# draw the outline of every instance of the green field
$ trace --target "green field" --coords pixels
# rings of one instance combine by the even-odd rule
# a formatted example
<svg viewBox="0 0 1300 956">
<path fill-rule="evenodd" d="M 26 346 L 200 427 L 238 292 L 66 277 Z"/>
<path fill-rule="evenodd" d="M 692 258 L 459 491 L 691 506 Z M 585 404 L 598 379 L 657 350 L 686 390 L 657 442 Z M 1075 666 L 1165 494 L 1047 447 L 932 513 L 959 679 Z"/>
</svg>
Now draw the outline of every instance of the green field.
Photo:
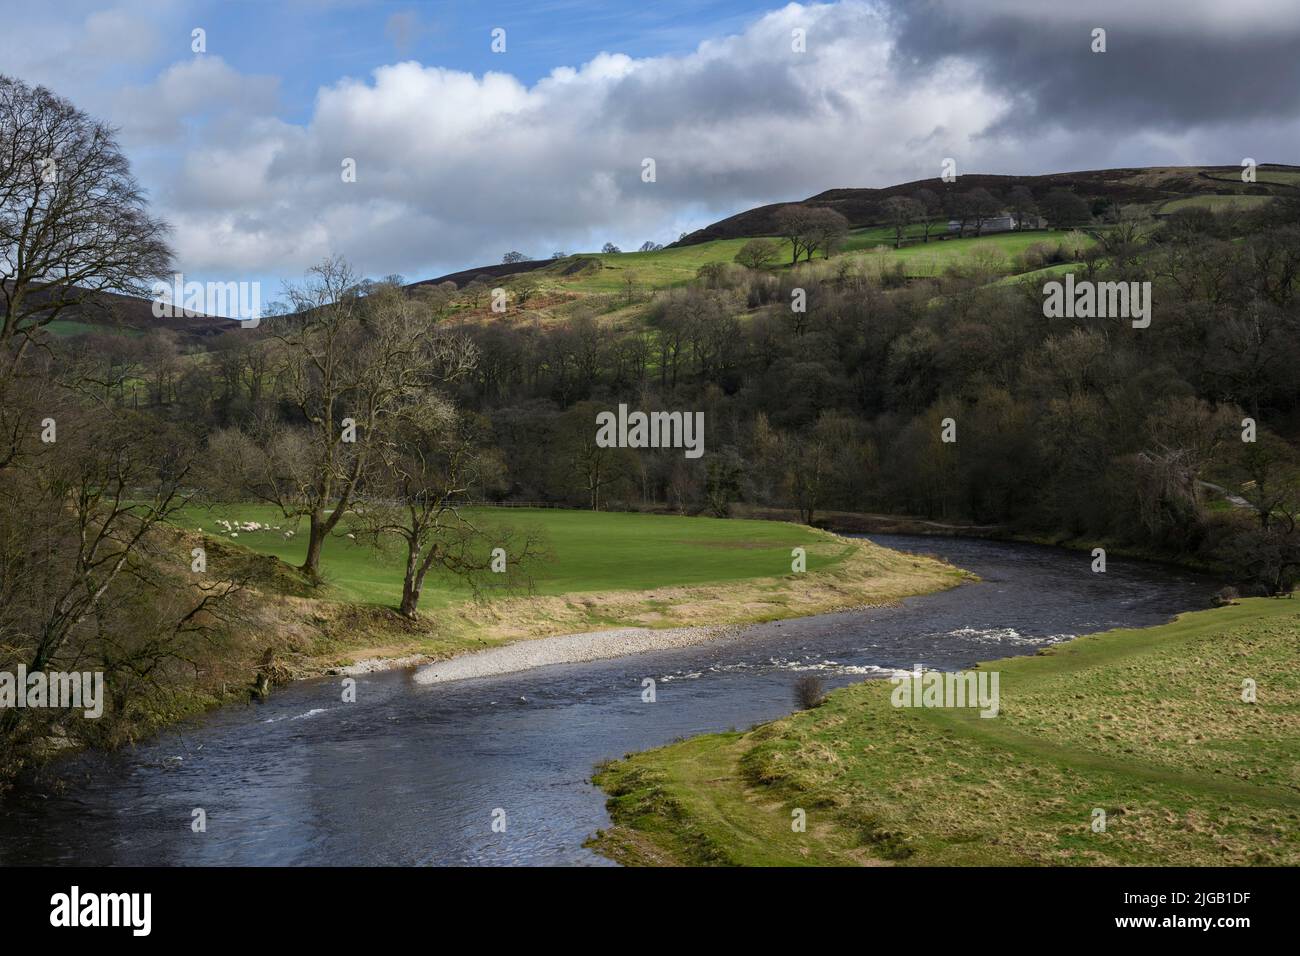
<svg viewBox="0 0 1300 956">
<path fill-rule="evenodd" d="M 1035 244 L 1056 245 L 1068 234 L 1069 230 L 1043 230 L 1036 231 L 999 233 L 980 237 L 969 236 L 964 239 L 952 239 L 906 246 L 896 250 L 890 245 L 881 254 L 884 267 L 889 269 L 896 262 L 903 261 L 905 273 L 912 277 L 938 276 L 951 266 L 958 266 L 970 261 L 977 252 L 992 251 L 1003 256 L 1002 271 L 1010 271 L 1014 266 L 1013 259 Z M 862 257 L 876 255 L 873 247 L 857 254 Z M 1088 238 L 1086 244 L 1092 244 L 1094 240 Z"/>
<path fill-rule="evenodd" d="M 1262 167 L 1257 170 L 1256 177 L 1258 182 L 1296 186 L 1300 186 L 1300 171 L 1292 170 L 1276 170 Z"/>
<path fill-rule="evenodd" d="M 144 334 L 141 330 L 112 324 L 100 324 L 68 319 L 56 319 L 41 326 L 45 331 L 52 335 L 63 337 L 71 337 L 84 334 L 101 334 L 106 333 L 121 334 L 133 337 L 138 337 Z"/>
<path fill-rule="evenodd" d="M 667 248 L 654 252 L 597 253 L 582 254 L 580 258 L 594 260 L 601 264 L 601 268 L 570 276 L 558 275 L 564 265 L 549 266 L 538 276 L 546 282 L 567 290 L 590 293 L 620 294 L 626 291 L 627 276 L 631 275 L 638 290 L 682 286 L 695 279 L 698 269 L 704 265 L 718 262 L 731 263 L 742 246 L 750 240 L 746 238 L 714 241 L 676 248 Z M 789 265 L 789 242 L 778 239 L 782 246 L 773 265 Z"/>
<path fill-rule="evenodd" d="M 617 826 L 594 841 L 600 850 L 627 863 L 1002 865 L 1295 865 L 1300 863 L 1300 675 L 1294 668 L 1294 646 L 1300 631 L 1300 607 L 1290 599 L 1248 599 L 1233 607 L 1187 614 L 1162 627 L 1101 633 L 1022 657 L 980 666 L 1001 673 L 1001 713 L 990 720 L 958 708 L 894 708 L 888 681 L 870 681 L 835 692 L 822 706 L 747 732 L 700 736 L 611 764 L 595 780 L 611 794 L 610 813 Z M 807 812 L 807 832 L 791 831 L 793 809 Z M 1256 682 L 1256 703 L 1241 699 L 1246 678 Z M 1106 813 L 1105 832 L 1093 831 L 1094 809 Z"/>
<path fill-rule="evenodd" d="M 1073 271 L 1077 271 L 1081 268 L 1079 263 L 1061 263 L 1026 272 L 1009 275 L 997 280 L 996 285 L 1008 285 L 1026 281 L 1033 282 L 1044 282 Z"/>
<path fill-rule="evenodd" d="M 880 245 L 892 246 L 895 240 L 895 229 L 891 226 L 874 226 L 853 230 L 837 248 L 839 252 L 850 252 L 873 248 Z M 904 239 L 923 239 L 925 230 L 919 225 L 912 224 L 904 228 Z M 937 237 L 947 234 L 946 222 L 932 228 L 930 238 L 931 242 L 937 241 Z"/>
<path fill-rule="evenodd" d="M 749 239 L 728 239 L 646 253 L 593 254 L 580 257 L 601 263 L 599 269 L 587 269 L 569 277 L 561 274 L 564 264 L 550 265 L 534 275 L 544 286 L 579 293 L 617 295 L 626 292 L 629 275 L 638 291 L 683 286 L 695 278 L 700 266 L 712 263 L 732 263 L 737 252 Z M 942 240 L 932 237 L 932 241 L 893 249 L 893 230 L 887 227 L 873 227 L 852 231 L 831 261 L 843 256 L 858 259 L 880 256 L 886 269 L 898 260 L 904 263 L 906 275 L 918 277 L 940 275 L 947 267 L 964 263 L 976 252 L 992 250 L 1003 256 L 1002 271 L 1013 269 L 1013 259 L 1033 245 L 1043 243 L 1054 246 L 1067 234 L 1068 230 L 1044 230 Z M 789 243 L 780 239 L 781 250 L 772 266 L 777 271 L 789 269 Z M 909 228 L 908 235 L 920 235 L 919 229 Z M 813 264 L 824 261 L 818 256 Z M 934 235 L 946 235 L 944 229 Z"/>
<path fill-rule="evenodd" d="M 544 509 L 466 509 L 468 519 L 485 528 L 534 529 L 540 533 L 545 555 L 530 568 L 537 594 L 648 589 L 782 576 L 790 573 L 790 549 L 800 545 L 807 550 L 809 572 L 830 567 L 841 561 L 851 549 L 826 534 L 807 527 L 782 522 Z M 295 527 L 270 506 L 243 504 L 182 510 L 175 522 L 186 530 L 200 529 L 227 542 L 298 565 L 305 559 L 307 522 L 300 523 L 291 539 L 283 533 Z M 339 534 L 327 543 L 321 560 L 330 598 L 364 604 L 394 605 L 400 601 L 404 552 L 380 553 L 346 538 L 342 522 Z M 431 575 L 420 606 L 433 609 L 466 599 L 470 594 L 464 585 Z M 234 539 L 217 527 L 217 519 L 280 526 L 280 530 L 241 532 Z"/>
</svg>

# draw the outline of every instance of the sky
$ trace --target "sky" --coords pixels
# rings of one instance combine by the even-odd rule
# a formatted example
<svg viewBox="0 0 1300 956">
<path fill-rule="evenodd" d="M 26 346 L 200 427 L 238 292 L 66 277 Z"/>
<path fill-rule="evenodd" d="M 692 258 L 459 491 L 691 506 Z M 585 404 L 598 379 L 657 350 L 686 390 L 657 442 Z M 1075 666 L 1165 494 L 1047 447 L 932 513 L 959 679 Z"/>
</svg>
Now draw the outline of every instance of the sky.
<svg viewBox="0 0 1300 956">
<path fill-rule="evenodd" d="M 864 0 L 784 6 L 714 0 L 408 2 L 378 0 L 0 0 L 0 73 L 45 86 L 113 126 L 155 213 L 170 222 L 177 266 L 189 280 L 262 281 L 268 299 L 327 255 L 344 255 L 363 276 L 399 274 L 412 281 L 501 260 L 510 249 L 534 256 L 663 242 L 756 204 L 798 200 L 834 187 L 879 186 L 936 176 L 948 157 L 964 172 L 1027 174 L 1124 166 L 1297 162 L 1300 122 L 1300 0 L 1090 0 Z M 1105 30 L 1105 52 L 1093 52 L 1097 29 Z M 654 181 L 644 178 L 645 159 L 654 159 Z M 355 163 L 355 181 L 344 181 L 345 162 Z"/>
</svg>

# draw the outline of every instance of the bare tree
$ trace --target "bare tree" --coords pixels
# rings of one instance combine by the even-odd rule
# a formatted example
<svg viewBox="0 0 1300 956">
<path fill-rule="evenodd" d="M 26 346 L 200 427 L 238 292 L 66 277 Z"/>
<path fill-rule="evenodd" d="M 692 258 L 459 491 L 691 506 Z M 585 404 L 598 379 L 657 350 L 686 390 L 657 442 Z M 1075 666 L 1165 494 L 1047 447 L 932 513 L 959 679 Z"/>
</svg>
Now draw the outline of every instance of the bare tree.
<svg viewBox="0 0 1300 956">
<path fill-rule="evenodd" d="M 628 477 L 630 453 L 627 449 L 603 447 L 597 443 L 596 414 L 600 407 L 593 402 L 580 402 L 559 418 L 556 451 L 558 469 L 570 480 L 576 479 L 591 510 L 600 511 L 603 500 L 602 496 L 609 488 L 618 486 Z"/>
<path fill-rule="evenodd" d="M 22 338 L 16 349 L 5 351 L 0 380 L 12 376 L 35 331 L 73 310 L 90 308 L 100 293 L 108 290 L 143 294 L 146 283 L 166 273 L 171 257 L 164 223 L 148 214 L 144 198 L 115 139 L 113 130 L 48 90 L 0 74 L 0 325 L 0 343 Z"/>
<path fill-rule="evenodd" d="M 918 204 L 922 211 L 919 219 L 923 228 L 924 243 L 928 242 L 935 225 L 946 225 L 947 218 L 944 214 L 940 197 L 934 191 L 927 189 L 920 189 L 912 197 Z"/>
<path fill-rule="evenodd" d="M 1092 217 L 1088 202 L 1066 188 L 1058 188 L 1049 191 L 1039 204 L 1043 214 L 1053 228 L 1062 228 L 1090 223 Z"/>
<path fill-rule="evenodd" d="M 505 584 L 516 584 L 528 560 L 537 554 L 537 538 L 504 529 L 487 529 L 476 525 L 464 508 L 471 488 L 483 481 L 486 472 L 499 470 L 499 463 L 481 447 L 468 419 L 437 393 L 421 393 L 388 422 L 388 439 L 381 448 L 382 472 L 358 503 L 355 527 L 362 536 L 381 548 L 389 539 L 398 539 L 405 550 L 403 588 L 399 613 L 415 618 L 428 573 L 436 568 L 450 574 L 480 594 L 486 576 L 500 573 Z M 493 552 L 500 547 L 499 568 Z"/>
<path fill-rule="evenodd" d="M 438 333 L 420 303 L 396 286 L 381 286 L 364 298 L 357 295 L 355 275 L 344 261 L 335 257 L 312 269 L 310 282 L 290 291 L 298 311 L 270 325 L 267 332 L 278 348 L 278 377 L 285 399 L 300 419 L 287 425 L 264 417 L 246 438 L 227 433 L 214 436 L 214 448 L 226 471 L 246 492 L 277 506 L 286 517 L 307 517 L 309 524 L 307 551 L 301 571 L 319 581 L 321 549 L 349 509 L 376 458 L 386 422 L 410 396 L 436 378 L 450 382 L 470 372 L 477 356 L 472 344 L 458 337 Z"/>
<path fill-rule="evenodd" d="M 807 251 L 810 256 L 809 245 L 813 223 L 811 215 L 812 208 L 800 205 L 793 204 L 780 209 L 776 216 L 776 225 L 780 235 L 790 243 L 792 252 L 791 266 L 797 264 L 802 254 Z"/>
<path fill-rule="evenodd" d="M 835 245 L 848 231 L 848 220 L 838 212 L 822 207 L 812 207 L 796 204 L 792 204 L 782 208 L 777 214 L 776 223 L 780 234 L 792 244 L 792 265 L 797 264 L 801 253 L 808 261 L 819 248 L 828 259 Z"/>
<path fill-rule="evenodd" d="M 825 258 L 829 258 L 835 249 L 849 231 L 849 223 L 846 217 L 834 210 L 822 208 L 815 210 L 807 255 L 809 260 L 819 248 Z"/>
<path fill-rule="evenodd" d="M 1016 231 L 1024 230 L 1024 223 L 1025 219 L 1036 214 L 1037 210 L 1037 204 L 1030 189 L 1022 185 L 1018 185 L 1009 190 L 1007 196 L 1009 208 L 1016 221 Z"/>
<path fill-rule="evenodd" d="M 188 501 L 197 450 L 195 443 L 144 414 L 121 410 L 108 417 L 64 390 L 63 399 L 43 395 L 39 403 L 57 426 L 57 440 L 37 445 L 0 485 L 0 665 L 22 664 L 32 673 L 54 667 L 91 667 L 104 670 L 111 686 L 120 667 L 142 676 L 176 650 L 171 640 L 195 624 L 232 587 L 215 582 L 185 607 L 184 589 L 170 586 L 157 569 L 189 562 L 188 550 L 168 560 L 160 548 L 173 534 L 167 526 Z M 29 711 L 8 708 L 0 718 L 0 743 L 11 747 Z"/>
<path fill-rule="evenodd" d="M 925 212 L 924 207 L 914 199 L 900 196 L 895 196 L 886 200 L 883 205 L 887 223 L 894 228 L 895 236 L 895 249 L 900 248 L 905 233 L 908 226 L 923 219 Z"/>
<path fill-rule="evenodd" d="M 965 201 L 970 217 L 975 223 L 977 237 L 981 236 L 985 221 L 996 216 L 1001 208 L 997 199 L 990 191 L 982 187 L 977 187 L 968 192 L 965 196 Z"/>
</svg>

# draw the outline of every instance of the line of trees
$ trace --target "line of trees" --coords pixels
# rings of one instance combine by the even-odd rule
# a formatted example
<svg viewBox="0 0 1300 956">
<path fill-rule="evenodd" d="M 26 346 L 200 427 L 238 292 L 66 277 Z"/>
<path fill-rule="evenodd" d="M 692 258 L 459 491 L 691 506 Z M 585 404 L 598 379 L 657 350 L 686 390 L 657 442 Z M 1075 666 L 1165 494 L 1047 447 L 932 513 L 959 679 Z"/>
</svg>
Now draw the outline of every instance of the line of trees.
<svg viewBox="0 0 1300 956">
<path fill-rule="evenodd" d="M 1044 320 L 1040 289 L 990 285 L 978 269 L 897 286 L 843 256 L 808 266 L 803 245 L 799 273 L 775 275 L 768 271 L 779 248 L 773 240 L 753 240 L 741 248 L 748 266 L 710 268 L 686 288 L 657 293 L 633 326 L 612 327 L 594 312 L 578 310 L 564 324 L 465 321 L 452 293 L 435 316 L 437 327 L 473 345 L 473 366 L 440 385 L 455 404 L 482 421 L 481 440 L 500 465 L 479 479 L 478 495 L 559 502 L 590 508 L 647 507 L 724 514 L 735 504 L 788 507 L 810 521 L 828 510 L 902 511 L 936 518 L 1007 524 L 1035 533 L 1071 533 L 1234 562 L 1246 583 L 1285 580 L 1295 571 L 1282 559 L 1293 541 L 1294 443 L 1300 382 L 1295 287 L 1300 244 L 1294 208 L 1282 204 L 1251 214 L 1178 213 L 1158 225 L 1117 221 L 1096 233 L 1103 240 L 1078 268 L 1088 278 L 1153 281 L 1156 316 L 1150 329 L 1135 330 L 1122 320 Z M 689 462 L 676 450 L 600 449 L 593 442 L 594 413 L 621 400 L 646 408 L 705 410 L 708 425 L 706 458 Z M 242 429 L 280 399 L 264 385 L 268 360 L 250 345 L 242 372 L 207 383 L 208 415 L 232 418 Z M 1254 540 L 1272 563 L 1260 567 L 1228 543 Z M 1245 416 L 1259 422 L 1261 440 L 1245 444 L 1236 435 Z M 950 417 L 958 422 L 959 442 L 942 443 L 939 422 Z M 1250 504 L 1223 512 L 1214 484 Z M 806 296 L 806 310 L 790 307 L 796 284 Z"/>
</svg>

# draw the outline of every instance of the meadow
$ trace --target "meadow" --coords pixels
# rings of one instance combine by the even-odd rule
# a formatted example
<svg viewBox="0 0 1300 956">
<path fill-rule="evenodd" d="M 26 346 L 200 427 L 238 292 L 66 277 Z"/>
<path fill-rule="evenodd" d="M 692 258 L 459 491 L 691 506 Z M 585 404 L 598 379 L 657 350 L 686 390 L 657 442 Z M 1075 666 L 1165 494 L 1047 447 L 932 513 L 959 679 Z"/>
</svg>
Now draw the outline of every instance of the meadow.
<svg viewBox="0 0 1300 956">
<path fill-rule="evenodd" d="M 869 681 L 832 693 L 823 705 L 743 733 L 707 734 L 605 766 L 595 779 L 609 794 L 614 829 L 599 836 L 595 846 L 624 863 L 987 865 L 1295 865 L 1300 862 L 1300 676 L 1292 666 L 1300 611 L 1293 600 L 1258 598 L 1225 608 L 1189 613 L 1164 626 L 1104 632 L 1042 650 L 1036 655 L 979 665 L 1001 674 L 1001 713 L 990 720 L 956 708 L 894 708 L 888 681 Z M 791 831 L 793 808 L 807 811 L 807 833 Z M 1248 680 L 1256 701 L 1242 699 Z"/>
<path fill-rule="evenodd" d="M 629 280 L 638 296 L 648 290 L 682 287 L 695 279 L 698 271 L 704 265 L 733 263 L 736 253 L 749 239 L 727 239 L 649 252 L 584 254 L 579 258 L 593 263 L 582 269 L 565 259 L 534 274 L 544 287 L 575 293 L 616 296 L 627 293 Z M 879 269 L 889 270 L 900 261 L 907 277 L 930 277 L 940 275 L 946 268 L 967 264 L 976 253 L 990 253 L 1001 273 L 1014 268 L 1013 259 L 1035 244 L 1057 245 L 1069 230 L 1047 230 L 1001 233 L 958 239 L 939 239 L 947 230 L 938 230 L 928 242 L 893 248 L 893 229 L 886 227 L 868 227 L 850 232 L 838 247 L 832 262 L 845 258 L 859 264 L 866 260 Z M 772 236 L 780 245 L 770 270 L 778 274 L 791 271 L 789 242 Z M 911 237 L 921 236 L 918 227 L 909 227 L 906 234 Z M 811 261 L 815 264 L 825 261 L 820 254 Z M 803 259 L 797 268 L 807 267 Z M 1094 243 L 1090 236 L 1084 244 Z"/>
<path fill-rule="evenodd" d="M 864 248 L 858 256 L 879 256 L 881 268 L 889 269 L 899 262 L 903 264 L 904 274 L 910 277 L 933 277 L 942 274 L 948 267 L 966 265 L 976 254 L 991 253 L 994 258 L 1001 256 L 1001 263 L 996 271 L 1009 271 L 1014 267 L 1013 259 L 1035 245 L 1042 244 L 1054 247 L 1068 234 L 1069 230 L 1041 230 L 1037 231 L 997 233 L 979 237 L 970 235 L 962 239 L 951 239 L 908 245 L 894 250 L 891 240 Z M 1096 241 L 1088 238 L 1084 245 L 1091 245 Z"/>
<path fill-rule="evenodd" d="M 556 509 L 470 508 L 463 512 L 474 525 L 485 528 L 531 530 L 539 533 L 544 553 L 527 569 L 538 595 L 596 591 L 628 591 L 778 577 L 790 573 L 792 547 L 805 547 L 809 572 L 830 568 L 852 552 L 853 545 L 811 528 L 783 522 L 646 514 L 591 512 Z M 270 505 L 241 504 L 184 508 L 175 520 L 180 527 L 220 538 L 225 542 L 296 565 L 305 559 L 307 521 L 294 525 Z M 404 550 L 379 550 L 349 538 L 345 521 L 323 552 L 323 570 L 328 598 L 359 604 L 395 605 L 400 600 Z M 470 589 L 451 578 L 431 576 L 421 601 L 424 608 L 444 606 L 470 597 Z M 220 522 L 265 524 L 268 530 L 224 532 Z"/>
</svg>

